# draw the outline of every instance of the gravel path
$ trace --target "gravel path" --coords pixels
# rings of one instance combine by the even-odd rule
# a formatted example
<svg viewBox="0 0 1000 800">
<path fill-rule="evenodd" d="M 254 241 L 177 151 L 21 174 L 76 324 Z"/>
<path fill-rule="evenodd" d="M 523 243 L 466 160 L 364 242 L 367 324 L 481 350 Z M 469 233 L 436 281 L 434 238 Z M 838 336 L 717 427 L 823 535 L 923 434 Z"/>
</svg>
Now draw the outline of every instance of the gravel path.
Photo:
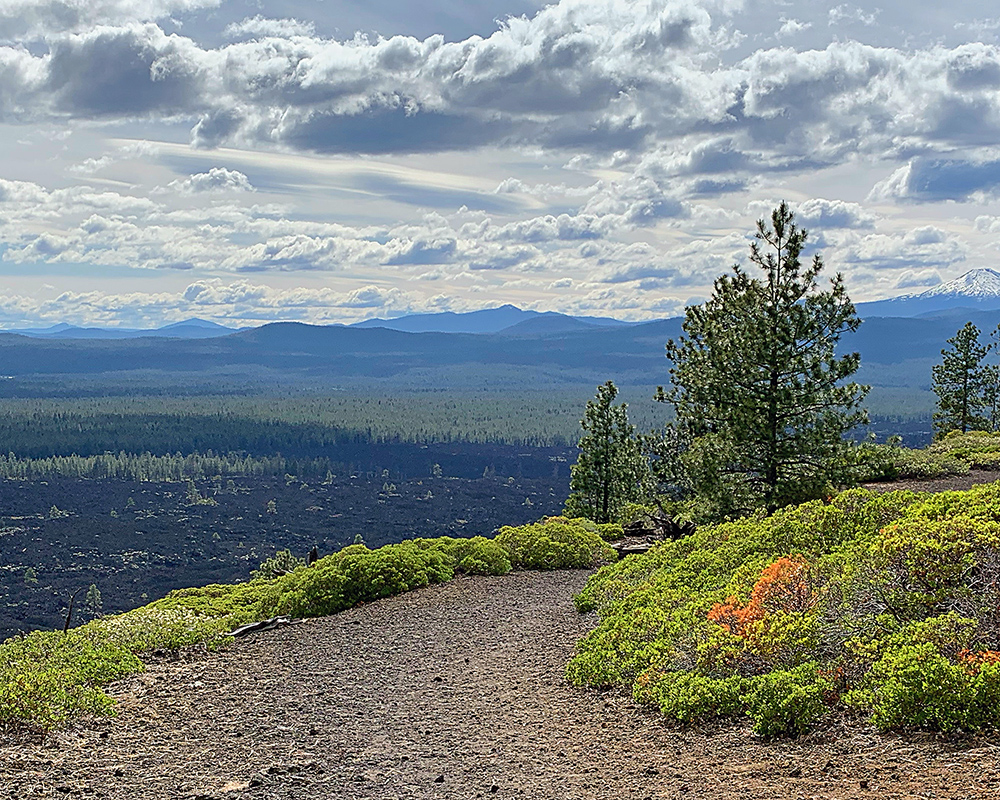
<svg viewBox="0 0 1000 800">
<path fill-rule="evenodd" d="M 331 798 L 606 798 L 613 800 L 656 798 L 1000 798 L 1000 749 L 989 742 L 880 737 L 871 730 L 831 728 L 796 742 L 762 743 L 742 724 L 695 731 L 678 729 L 623 697 L 570 688 L 561 673 L 575 642 L 595 621 L 574 611 L 569 597 L 585 583 L 585 572 L 519 573 L 497 578 L 466 578 L 242 640 L 221 653 L 155 666 L 115 687 L 120 714 L 28 745 L 0 742 L 0 798 L 83 797 L 134 800 L 173 798 L 216 800 L 231 798 L 315 800 Z"/>
</svg>

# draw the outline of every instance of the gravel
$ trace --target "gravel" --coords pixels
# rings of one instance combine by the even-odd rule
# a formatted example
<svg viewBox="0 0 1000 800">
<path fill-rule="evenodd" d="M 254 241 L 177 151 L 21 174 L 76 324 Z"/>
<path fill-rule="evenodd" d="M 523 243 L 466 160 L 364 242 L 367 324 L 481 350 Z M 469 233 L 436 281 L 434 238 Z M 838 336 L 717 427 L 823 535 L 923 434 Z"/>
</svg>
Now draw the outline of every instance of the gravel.
<svg viewBox="0 0 1000 800">
<path fill-rule="evenodd" d="M 230 798 L 318 800 L 332 798 L 622 798 L 987 798 L 1000 796 L 999 748 L 990 740 L 882 736 L 858 723 L 840 719 L 798 741 L 763 742 L 744 724 L 719 724 L 697 729 L 678 728 L 624 696 L 570 687 L 561 676 L 577 639 L 597 622 L 592 615 L 578 615 L 570 598 L 586 581 L 586 572 L 566 571 L 459 579 L 322 618 L 254 635 L 217 654 L 187 654 L 184 659 L 153 664 L 144 672 L 112 687 L 120 706 L 117 718 L 93 720 L 35 743 L 0 741 L 0 798 L 181 798 L 211 800 Z"/>
</svg>

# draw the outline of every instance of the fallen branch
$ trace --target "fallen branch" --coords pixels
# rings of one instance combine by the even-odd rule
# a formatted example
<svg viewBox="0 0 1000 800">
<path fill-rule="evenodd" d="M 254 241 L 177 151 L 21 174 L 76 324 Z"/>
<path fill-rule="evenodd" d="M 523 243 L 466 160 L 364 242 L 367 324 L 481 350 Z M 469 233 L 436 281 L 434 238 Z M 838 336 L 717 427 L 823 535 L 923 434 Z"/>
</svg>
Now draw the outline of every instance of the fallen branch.
<svg viewBox="0 0 1000 800">
<path fill-rule="evenodd" d="M 292 623 L 291 618 L 286 616 L 278 616 L 269 619 L 251 623 L 241 626 L 234 630 L 229 635 L 235 637 L 241 637 L 250 634 L 269 630 Z"/>
</svg>

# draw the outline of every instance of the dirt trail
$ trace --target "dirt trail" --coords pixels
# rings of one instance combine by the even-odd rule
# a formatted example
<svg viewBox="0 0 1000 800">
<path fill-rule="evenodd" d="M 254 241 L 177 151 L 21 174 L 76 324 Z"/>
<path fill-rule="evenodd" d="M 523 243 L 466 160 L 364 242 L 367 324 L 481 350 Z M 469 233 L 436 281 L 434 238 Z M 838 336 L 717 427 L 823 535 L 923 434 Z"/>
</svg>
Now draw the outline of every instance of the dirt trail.
<svg viewBox="0 0 1000 800">
<path fill-rule="evenodd" d="M 81 797 L 138 800 L 148 798 L 318 800 L 322 798 L 609 798 L 983 798 L 1000 797 L 1000 748 L 989 742 L 880 737 L 870 730 L 828 729 L 796 742 L 762 743 L 742 724 L 695 731 L 677 729 L 623 697 L 570 688 L 561 677 L 575 642 L 595 621 L 576 613 L 569 598 L 585 582 L 586 573 L 570 571 L 462 579 L 240 641 L 225 651 L 186 662 L 156 665 L 114 688 L 121 705 L 118 717 L 59 734 L 41 745 L 0 743 L 0 798 Z"/>
</svg>

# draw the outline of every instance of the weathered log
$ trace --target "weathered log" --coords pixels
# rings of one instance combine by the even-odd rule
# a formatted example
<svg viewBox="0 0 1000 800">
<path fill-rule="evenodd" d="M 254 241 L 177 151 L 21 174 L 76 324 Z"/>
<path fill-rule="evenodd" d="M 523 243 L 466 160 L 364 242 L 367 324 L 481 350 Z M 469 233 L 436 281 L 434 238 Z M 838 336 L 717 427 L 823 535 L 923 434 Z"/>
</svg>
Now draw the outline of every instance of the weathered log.
<svg viewBox="0 0 1000 800">
<path fill-rule="evenodd" d="M 612 546 L 618 555 L 618 558 L 621 559 L 629 555 L 636 554 L 643 554 L 649 551 L 657 543 L 653 542 L 642 543 L 614 544 Z"/>
</svg>

